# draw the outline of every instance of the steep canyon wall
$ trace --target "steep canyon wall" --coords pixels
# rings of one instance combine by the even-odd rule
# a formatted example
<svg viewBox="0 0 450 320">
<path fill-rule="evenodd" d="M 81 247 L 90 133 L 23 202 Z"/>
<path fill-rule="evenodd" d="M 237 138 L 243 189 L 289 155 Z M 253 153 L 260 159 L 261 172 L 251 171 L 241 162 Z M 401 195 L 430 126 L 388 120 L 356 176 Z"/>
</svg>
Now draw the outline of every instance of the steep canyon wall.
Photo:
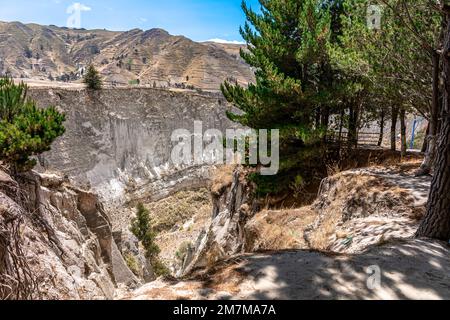
<svg viewBox="0 0 450 320">
<path fill-rule="evenodd" d="M 214 95 L 208 95 L 153 89 L 133 89 L 106 89 L 94 92 L 83 90 L 51 89 L 31 89 L 29 95 L 42 107 L 53 105 L 61 109 L 66 115 L 66 133 L 54 143 L 51 151 L 38 158 L 41 168 L 60 171 L 82 184 L 89 185 L 107 201 L 127 201 L 124 195 L 129 194 L 134 200 L 142 197 L 158 199 L 180 188 L 202 186 L 208 177 L 209 168 L 205 166 L 188 165 L 176 166 L 170 160 L 172 149 L 176 142 L 170 142 L 173 130 L 184 129 L 194 132 L 194 121 L 202 121 L 204 130 L 215 128 L 223 131 L 236 126 L 227 119 L 225 113 L 227 106 L 224 98 Z"/>
</svg>

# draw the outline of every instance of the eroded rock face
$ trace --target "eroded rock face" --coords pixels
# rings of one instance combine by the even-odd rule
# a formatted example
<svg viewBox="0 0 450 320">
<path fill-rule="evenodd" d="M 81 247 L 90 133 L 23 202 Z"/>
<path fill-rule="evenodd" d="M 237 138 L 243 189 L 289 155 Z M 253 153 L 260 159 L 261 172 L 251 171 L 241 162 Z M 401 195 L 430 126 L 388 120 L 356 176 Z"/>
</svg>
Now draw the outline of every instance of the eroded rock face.
<svg viewBox="0 0 450 320">
<path fill-rule="evenodd" d="M 172 133 L 178 129 L 186 129 L 194 133 L 194 121 L 203 121 L 203 131 L 210 129 L 217 129 L 223 132 L 229 128 L 234 128 L 238 125 L 232 123 L 226 118 L 225 111 L 227 107 L 224 99 L 213 95 L 206 96 L 190 93 L 182 93 L 153 89 L 106 89 L 96 92 L 56 89 L 32 89 L 29 94 L 42 107 L 51 105 L 58 106 L 66 115 L 66 133 L 52 145 L 52 150 L 39 158 L 42 167 L 60 171 L 86 186 L 90 186 L 109 203 L 117 200 L 121 205 L 125 200 L 125 194 L 129 194 L 131 199 L 145 198 L 155 200 L 163 198 L 176 190 L 186 188 L 205 187 L 209 172 L 208 166 L 192 164 L 181 166 L 174 165 L 171 160 L 172 148 L 179 143 L 171 141 Z"/>
<path fill-rule="evenodd" d="M 221 177 L 229 183 L 212 187 L 214 205 L 211 223 L 199 238 L 196 245 L 187 256 L 183 267 L 177 275 L 187 275 L 198 268 L 209 268 L 215 265 L 217 261 L 224 260 L 238 254 L 266 250 L 307 249 L 344 253 L 360 253 L 373 246 L 400 239 L 405 239 L 413 236 L 424 213 L 431 181 L 429 177 L 415 178 L 409 174 L 404 173 L 409 164 L 405 163 L 403 167 L 374 167 L 346 171 L 324 179 L 315 202 L 311 205 L 297 209 L 271 210 L 258 211 L 258 200 L 252 199 L 252 185 L 247 182 L 238 168 L 232 173 L 232 179 Z M 411 163 L 411 168 L 415 169 L 415 163 Z"/>
<path fill-rule="evenodd" d="M 156 275 L 154 273 L 153 268 L 150 262 L 146 257 L 144 248 L 140 245 L 139 241 L 128 229 L 114 232 L 114 237 L 117 248 L 121 253 L 120 257 L 115 261 L 121 263 L 120 259 L 125 260 L 125 262 L 134 275 L 138 277 L 141 281 L 146 283 L 152 281 L 156 279 Z M 128 268 L 125 269 L 126 273 L 124 273 L 125 279 L 129 279 Z"/>
<path fill-rule="evenodd" d="M 37 286 L 33 293 L 33 298 L 52 299 L 113 299 L 117 285 L 121 284 L 136 287 L 140 282 L 129 270 L 116 246 L 112 236 L 111 223 L 102 205 L 94 194 L 73 187 L 68 180 L 53 174 L 39 174 L 32 172 L 21 176 L 18 183 L 2 172 L 1 179 L 9 184 L 0 184 L 1 212 L 0 218 L 2 223 L 12 223 L 15 219 L 21 232 L 19 241 L 24 255 Z"/>
<path fill-rule="evenodd" d="M 227 179 L 225 184 L 219 188 L 212 188 L 213 204 L 212 220 L 210 224 L 200 236 L 195 245 L 186 256 L 184 263 L 177 275 L 182 276 L 188 274 L 197 268 L 210 267 L 219 261 L 244 252 L 245 248 L 245 225 L 247 222 L 257 210 L 257 204 L 252 197 L 252 185 L 247 180 L 242 168 L 236 168 L 232 173 L 232 178 L 229 184 Z"/>
</svg>

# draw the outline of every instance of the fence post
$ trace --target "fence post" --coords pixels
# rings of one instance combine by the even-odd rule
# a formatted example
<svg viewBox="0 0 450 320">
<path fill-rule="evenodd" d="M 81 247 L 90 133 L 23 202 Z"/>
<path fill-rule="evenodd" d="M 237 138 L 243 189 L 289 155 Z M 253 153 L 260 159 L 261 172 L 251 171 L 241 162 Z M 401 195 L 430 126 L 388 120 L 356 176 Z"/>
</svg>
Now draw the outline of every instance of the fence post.
<svg viewBox="0 0 450 320">
<path fill-rule="evenodd" d="M 417 119 L 414 119 L 413 127 L 412 132 L 412 136 L 410 145 L 410 149 L 413 149 L 414 148 L 415 136 L 415 132 L 417 123 Z"/>
</svg>

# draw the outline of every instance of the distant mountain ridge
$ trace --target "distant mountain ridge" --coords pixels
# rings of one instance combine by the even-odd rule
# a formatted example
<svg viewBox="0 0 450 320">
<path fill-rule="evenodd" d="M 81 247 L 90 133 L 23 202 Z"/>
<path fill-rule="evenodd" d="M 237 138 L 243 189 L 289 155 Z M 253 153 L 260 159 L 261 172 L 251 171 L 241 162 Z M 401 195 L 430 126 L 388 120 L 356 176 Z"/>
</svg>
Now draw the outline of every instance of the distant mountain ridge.
<svg viewBox="0 0 450 320">
<path fill-rule="evenodd" d="M 137 84 L 158 87 L 165 87 L 199 89 L 212 91 L 219 90 L 220 84 L 227 79 L 245 85 L 255 80 L 251 68 L 239 57 L 239 51 L 244 45 L 207 42 L 199 43 L 182 36 L 174 36 L 161 29 L 151 29 L 146 31 L 138 29 L 122 32 L 102 30 L 68 29 L 64 27 L 46 26 L 16 22 L 0 22 L 0 74 L 9 74 L 13 77 L 40 80 L 72 82 L 79 82 L 87 65 L 93 63 L 101 73 L 107 83 L 120 85 Z"/>
</svg>

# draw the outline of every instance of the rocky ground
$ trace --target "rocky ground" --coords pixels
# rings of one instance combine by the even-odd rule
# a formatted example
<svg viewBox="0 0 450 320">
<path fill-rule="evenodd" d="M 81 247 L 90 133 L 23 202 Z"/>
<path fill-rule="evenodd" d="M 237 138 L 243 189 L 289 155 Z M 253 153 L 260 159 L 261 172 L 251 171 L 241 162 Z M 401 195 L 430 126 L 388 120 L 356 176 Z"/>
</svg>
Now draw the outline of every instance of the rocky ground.
<svg viewBox="0 0 450 320">
<path fill-rule="evenodd" d="M 324 180 L 318 198 L 312 207 L 319 215 L 316 221 L 306 232 L 306 238 L 311 248 L 346 253 L 356 253 L 361 252 L 370 246 L 382 244 L 392 239 L 406 239 L 412 237 L 425 213 L 429 190 L 431 182 L 431 177 L 414 178 L 414 170 L 418 169 L 419 161 L 386 167 L 381 166 L 347 171 Z"/>
<path fill-rule="evenodd" d="M 21 175 L 15 180 L 6 173 L 0 170 L 0 243 L 0 299 L 8 298 L 13 299 L 111 299 L 115 296 L 116 285 L 121 283 L 135 288 L 140 282 L 128 269 L 113 238 L 110 219 L 96 195 L 90 192 L 73 187 L 67 179 L 52 173 L 40 174 L 33 172 Z M 18 267 L 20 272 L 14 272 Z"/>
<path fill-rule="evenodd" d="M 343 253 L 358 253 L 371 246 L 381 244 L 392 239 L 406 239 L 413 236 L 425 212 L 429 189 L 431 182 L 431 177 L 425 177 L 415 178 L 413 174 L 421 163 L 416 160 L 397 165 L 383 166 L 375 166 L 341 172 L 324 180 L 321 186 L 318 197 L 313 205 L 293 210 L 263 211 L 255 215 L 246 226 L 250 246 L 249 250 L 312 249 Z"/>
</svg>

